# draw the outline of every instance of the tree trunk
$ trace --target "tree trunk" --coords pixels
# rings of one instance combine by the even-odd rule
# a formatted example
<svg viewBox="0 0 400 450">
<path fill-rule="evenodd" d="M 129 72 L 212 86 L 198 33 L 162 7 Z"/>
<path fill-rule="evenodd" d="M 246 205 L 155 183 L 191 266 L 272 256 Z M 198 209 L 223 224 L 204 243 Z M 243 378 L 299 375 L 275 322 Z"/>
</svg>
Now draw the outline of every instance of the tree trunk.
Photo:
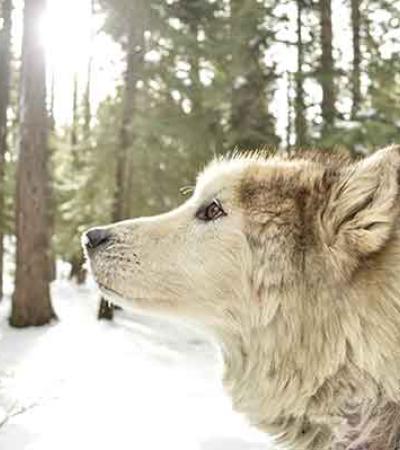
<svg viewBox="0 0 400 450">
<path fill-rule="evenodd" d="M 52 145 L 48 148 L 46 165 L 48 169 L 48 212 L 48 239 L 51 244 L 52 238 L 55 233 L 55 220 L 56 222 L 55 214 L 56 208 L 53 188 L 54 170 L 52 162 L 55 149 Z M 54 114 L 55 96 L 55 77 L 52 71 L 50 86 L 50 97 L 48 114 L 49 126 L 49 130 L 52 136 L 55 131 L 55 118 Z M 49 262 L 50 266 L 49 273 L 50 276 L 49 281 L 51 282 L 55 280 L 57 276 L 56 256 L 52 248 L 49 255 Z"/>
<path fill-rule="evenodd" d="M 266 15 L 265 7 L 262 3 L 251 0 L 230 0 L 231 22 L 231 32 L 230 43 L 232 50 L 231 76 L 232 80 L 231 127 L 232 142 L 230 146 L 245 150 L 260 148 L 267 146 L 274 147 L 280 143 L 275 131 L 274 117 L 269 113 L 268 106 L 271 99 L 271 90 L 270 83 L 273 78 L 264 65 L 263 56 L 266 43 L 265 33 L 261 33 L 262 23 Z"/>
<path fill-rule="evenodd" d="M 45 0 L 26 0 L 24 12 L 24 29 L 22 49 L 21 87 L 20 106 L 21 113 L 20 122 L 20 147 L 17 171 L 16 226 L 17 243 L 15 290 L 13 296 L 10 324 L 15 327 L 38 326 L 48 323 L 55 316 L 50 299 L 49 285 L 50 273 L 47 204 L 48 206 L 48 174 L 46 165 L 48 148 L 48 119 L 46 107 L 45 53 L 38 35 L 38 22 L 45 9 Z"/>
<path fill-rule="evenodd" d="M 114 194 L 114 202 L 112 216 L 114 222 L 128 218 L 132 214 L 131 187 L 131 181 L 133 177 L 133 162 L 131 157 L 133 144 L 135 139 L 134 126 L 133 122 L 137 105 L 137 84 L 141 77 L 143 70 L 145 46 L 144 36 L 146 19 L 146 0 L 134 0 L 128 11 L 129 17 L 128 28 L 127 32 L 128 36 L 128 41 L 126 53 L 126 68 L 124 78 L 124 88 L 121 125 L 119 133 L 119 147 L 117 154 L 116 186 Z"/>
<path fill-rule="evenodd" d="M 124 79 L 124 85 L 123 104 L 120 133 L 119 134 L 119 147 L 116 153 L 116 181 L 112 217 L 112 221 L 119 221 L 128 218 L 131 213 L 131 186 L 133 174 L 133 161 L 131 151 L 134 140 L 134 133 L 132 123 L 135 114 L 137 91 L 137 83 L 140 78 L 143 69 L 145 44 L 144 40 L 145 22 L 145 0 L 135 0 L 128 11 L 129 17 L 127 35 L 128 33 L 128 41 L 126 57 L 126 67 Z M 103 298 L 100 300 L 100 307 L 98 313 L 98 318 L 111 320 L 113 317 L 114 306 Z"/>
<path fill-rule="evenodd" d="M 286 139 L 286 151 L 289 153 L 291 149 L 292 145 L 291 146 L 292 128 L 292 115 L 293 103 L 292 99 L 293 81 L 293 77 L 292 75 L 288 70 L 287 75 L 287 116 Z"/>
<path fill-rule="evenodd" d="M 7 149 L 7 111 L 10 99 L 10 71 L 11 49 L 11 30 L 12 24 L 11 22 L 12 4 L 11 0 L 4 0 L 0 3 L 1 11 L 1 16 L 3 24 L 0 34 L 0 219 L 1 217 L 0 226 L 0 300 L 3 295 L 3 282 L 4 232 L 4 208 L 5 202 L 4 195 L 5 156 Z"/>
<path fill-rule="evenodd" d="M 50 131 L 53 132 L 55 131 L 55 117 L 54 113 L 55 101 L 55 75 L 53 71 L 52 71 L 51 75 L 50 90 L 50 94 L 49 109 L 48 114 L 50 123 L 49 126 Z"/>
<path fill-rule="evenodd" d="M 84 137 L 86 142 L 90 139 L 92 114 L 91 109 L 91 89 L 92 73 L 93 57 L 92 52 L 92 48 L 94 37 L 94 28 L 92 24 L 95 12 L 95 7 L 94 0 L 92 0 L 91 3 L 91 37 L 90 35 L 91 52 L 88 59 L 87 73 L 87 77 L 85 93 L 84 98 L 84 123 L 83 127 Z"/>
<path fill-rule="evenodd" d="M 303 0 L 297 0 L 297 71 L 295 77 L 296 88 L 295 103 L 295 123 L 296 147 L 301 147 L 306 145 L 307 141 L 307 125 L 305 115 L 305 101 L 303 63 L 304 65 L 304 50 L 302 32 L 302 20 Z"/>
<path fill-rule="evenodd" d="M 71 267 L 69 275 L 69 279 L 71 280 L 75 280 L 77 284 L 82 284 L 85 282 L 86 278 L 87 271 L 83 267 L 85 261 L 82 252 L 80 252 L 80 253 L 73 256 L 70 261 Z"/>
<path fill-rule="evenodd" d="M 82 161 L 81 150 L 78 146 L 79 142 L 79 111 L 78 74 L 75 72 L 73 79 L 72 115 L 71 131 L 70 136 L 70 141 L 72 156 L 72 166 L 78 175 L 82 169 Z M 71 267 L 69 278 L 71 280 L 75 279 L 78 284 L 82 284 L 85 282 L 87 273 L 83 268 L 84 260 L 80 247 L 71 257 L 68 262 L 70 263 Z M 90 133 L 90 128 L 86 130 L 86 118 L 85 116 L 84 133 Z M 86 97 L 84 100 L 84 109 L 86 106 Z M 90 94 L 86 92 L 85 96 Z M 90 127 L 90 118 L 88 126 Z"/>
<path fill-rule="evenodd" d="M 335 104 L 334 70 L 332 36 L 331 0 L 319 0 L 320 18 L 320 36 L 322 53 L 321 54 L 319 79 L 322 89 L 322 104 L 321 104 L 323 123 L 323 129 L 322 134 L 323 136 L 330 132 L 334 125 L 336 113 Z"/>
<path fill-rule="evenodd" d="M 73 91 L 72 114 L 71 137 L 71 142 L 72 150 L 75 155 L 76 151 L 76 146 L 78 142 L 78 135 L 77 137 L 78 129 L 78 76 L 75 72 L 73 79 Z"/>
<path fill-rule="evenodd" d="M 361 60 L 360 35 L 361 18 L 360 7 L 360 0 L 351 0 L 351 20 L 352 28 L 353 50 L 353 58 L 352 81 L 352 106 L 351 115 L 353 119 L 355 119 L 359 110 L 361 99 L 361 84 L 360 80 L 361 76 L 360 68 Z"/>
<path fill-rule="evenodd" d="M 87 78 L 86 88 L 84 96 L 84 119 L 83 130 L 84 138 L 86 142 L 90 139 L 91 127 L 91 103 L 90 99 L 91 93 L 91 83 L 92 61 L 92 57 L 91 55 L 88 63 Z"/>
</svg>

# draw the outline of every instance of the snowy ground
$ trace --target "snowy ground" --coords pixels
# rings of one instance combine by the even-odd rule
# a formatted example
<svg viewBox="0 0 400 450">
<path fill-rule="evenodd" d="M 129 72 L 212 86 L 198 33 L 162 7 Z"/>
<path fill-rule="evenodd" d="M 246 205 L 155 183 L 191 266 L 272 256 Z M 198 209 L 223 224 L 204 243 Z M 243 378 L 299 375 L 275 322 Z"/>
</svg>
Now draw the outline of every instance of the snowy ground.
<svg viewBox="0 0 400 450">
<path fill-rule="evenodd" d="M 265 450 L 271 447 L 264 435 L 248 427 L 243 418 L 232 411 L 229 399 L 224 394 L 220 380 L 221 364 L 215 348 L 192 330 L 173 324 L 142 317 L 134 317 L 119 311 L 114 323 L 96 321 L 97 294 L 93 285 L 78 287 L 66 280 L 64 275 L 52 285 L 53 303 L 61 321 L 48 327 L 20 330 L 11 329 L 7 323 L 10 304 L 8 298 L 0 305 L 0 449 L 5 450 L 128 450 Z M 8 283 L 8 293 L 12 286 Z"/>
</svg>

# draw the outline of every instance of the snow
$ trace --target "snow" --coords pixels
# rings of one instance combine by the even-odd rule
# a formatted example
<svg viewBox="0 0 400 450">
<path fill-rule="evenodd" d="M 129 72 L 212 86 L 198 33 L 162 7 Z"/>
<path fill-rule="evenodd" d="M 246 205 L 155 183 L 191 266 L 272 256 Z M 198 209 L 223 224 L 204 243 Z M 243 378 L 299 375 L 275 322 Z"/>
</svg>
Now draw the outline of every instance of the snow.
<svg viewBox="0 0 400 450">
<path fill-rule="evenodd" d="M 66 266 L 61 266 L 61 278 L 52 284 L 53 302 L 60 320 L 46 327 L 18 330 L 9 327 L 7 321 L 10 305 L 11 282 L 6 282 L 7 296 L 0 306 L 0 449 L 5 450 L 129 449 L 144 450 L 264 450 L 271 449 L 271 442 L 265 435 L 250 427 L 242 416 L 233 412 L 229 398 L 225 395 L 221 383 L 221 363 L 219 354 L 214 345 L 199 332 L 178 324 L 118 311 L 114 322 L 96 321 L 98 295 L 92 282 L 79 287 L 66 279 Z"/>
</svg>

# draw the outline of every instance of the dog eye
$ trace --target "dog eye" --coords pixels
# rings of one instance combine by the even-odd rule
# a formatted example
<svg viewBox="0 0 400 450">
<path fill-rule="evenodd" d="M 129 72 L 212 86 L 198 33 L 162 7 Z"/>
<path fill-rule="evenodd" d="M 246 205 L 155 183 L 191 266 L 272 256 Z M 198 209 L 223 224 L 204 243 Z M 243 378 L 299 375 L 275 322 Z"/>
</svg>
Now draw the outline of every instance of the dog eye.
<svg viewBox="0 0 400 450">
<path fill-rule="evenodd" d="M 226 216 L 226 214 L 218 200 L 213 200 L 210 204 L 206 206 L 201 208 L 197 211 L 196 216 L 199 220 L 206 221 L 212 221 L 224 216 Z"/>
</svg>

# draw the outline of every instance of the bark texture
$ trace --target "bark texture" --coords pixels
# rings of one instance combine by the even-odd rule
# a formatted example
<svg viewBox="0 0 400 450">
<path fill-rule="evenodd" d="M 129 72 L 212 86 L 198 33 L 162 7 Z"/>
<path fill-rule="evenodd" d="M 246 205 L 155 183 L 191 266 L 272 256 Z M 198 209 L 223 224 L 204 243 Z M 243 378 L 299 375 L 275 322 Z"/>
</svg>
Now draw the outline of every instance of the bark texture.
<svg viewBox="0 0 400 450">
<path fill-rule="evenodd" d="M 320 18 L 320 31 L 321 49 L 320 72 L 319 76 L 322 89 L 322 102 L 321 106 L 323 122 L 323 134 L 330 131 L 334 125 L 336 113 L 335 106 L 334 64 L 333 57 L 332 13 L 331 0 L 319 0 Z"/>
<path fill-rule="evenodd" d="M 295 123 L 296 147 L 301 147 L 306 145 L 307 141 L 307 125 L 305 115 L 305 101 L 303 63 L 304 65 L 304 53 L 302 16 L 303 6 L 303 0 L 297 0 L 297 70 L 295 78 L 296 87 L 295 102 Z"/>
<path fill-rule="evenodd" d="M 0 219 L 1 217 L 0 226 L 0 300 L 3 294 L 3 259 L 4 249 L 3 245 L 4 237 L 4 208 L 5 204 L 4 193 L 5 156 L 7 151 L 7 111 L 10 99 L 10 67 L 11 53 L 10 49 L 11 45 L 11 30 L 12 24 L 11 20 L 12 6 L 11 0 L 2 0 L 0 4 L 0 12 L 3 26 L 0 31 Z"/>
<path fill-rule="evenodd" d="M 16 225 L 17 243 L 16 266 L 16 282 L 12 305 L 10 324 L 15 327 L 38 326 L 48 323 L 55 315 L 50 301 L 49 284 L 50 276 L 48 222 L 48 174 L 47 170 L 48 134 L 48 117 L 46 107 L 46 89 L 44 49 L 38 35 L 38 21 L 45 9 L 45 0 L 26 0 L 24 12 L 24 29 L 22 49 L 21 91 L 20 104 L 20 149 L 17 172 Z"/>
<path fill-rule="evenodd" d="M 360 105 L 361 101 L 361 56 L 360 35 L 361 19 L 360 6 L 361 0 L 351 0 L 351 21 L 352 27 L 353 49 L 353 59 L 352 82 L 352 109 L 351 114 L 353 119 L 355 118 L 359 110 Z"/>
</svg>

